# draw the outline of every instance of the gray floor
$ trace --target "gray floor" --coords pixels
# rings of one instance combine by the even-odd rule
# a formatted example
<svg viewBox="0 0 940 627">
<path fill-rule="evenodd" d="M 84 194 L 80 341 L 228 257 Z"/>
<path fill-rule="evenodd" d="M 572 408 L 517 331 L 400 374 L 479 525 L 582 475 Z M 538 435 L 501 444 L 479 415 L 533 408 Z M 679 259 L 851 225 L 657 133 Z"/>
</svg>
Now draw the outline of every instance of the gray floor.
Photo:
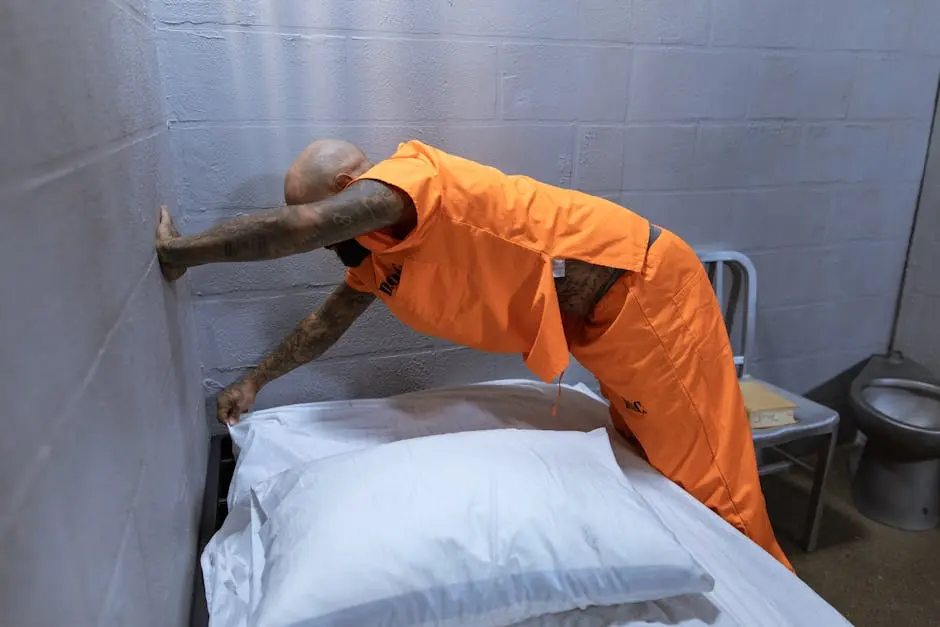
<svg viewBox="0 0 940 627">
<path fill-rule="evenodd" d="M 792 538 L 800 531 L 810 484 L 807 474 L 798 471 L 765 478 L 763 482 L 766 500 L 779 539 L 801 578 L 857 627 L 940 626 L 940 530 L 914 533 L 900 531 L 877 524 L 861 516 L 852 505 L 848 465 L 843 452 L 835 461 L 829 483 L 819 547 L 815 553 L 803 553 Z"/>
</svg>

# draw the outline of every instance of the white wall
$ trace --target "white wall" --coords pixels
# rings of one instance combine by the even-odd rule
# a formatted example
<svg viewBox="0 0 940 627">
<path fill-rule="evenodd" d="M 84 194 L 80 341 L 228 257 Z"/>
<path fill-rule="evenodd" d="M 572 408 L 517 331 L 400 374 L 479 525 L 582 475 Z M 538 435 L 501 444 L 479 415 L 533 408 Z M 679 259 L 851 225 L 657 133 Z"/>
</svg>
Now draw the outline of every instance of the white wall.
<svg viewBox="0 0 940 627">
<path fill-rule="evenodd" d="M 940 107 L 935 111 L 934 126 L 924 176 L 917 219 L 912 239 L 898 320 L 895 347 L 911 358 L 918 361 L 932 370 L 935 376 L 940 377 L 940 197 Z"/>
<path fill-rule="evenodd" d="M 369 0 L 294 2 L 160 0 L 154 3 L 178 182 L 177 202 L 187 230 L 197 230 L 236 213 L 279 204 L 283 171 L 308 141 L 329 135 L 360 142 L 375 160 L 383 158 L 401 141 L 416 138 L 498 167 L 616 199 L 701 246 L 732 247 L 750 252 L 760 274 L 759 374 L 802 392 L 887 345 L 923 159 L 940 61 L 940 4 L 932 0 L 632 0 Z M 193 272 L 200 351 L 208 396 L 250 367 L 342 278 L 340 265 L 327 252 L 267 264 L 215 266 Z M 326 358 L 271 385 L 259 404 L 372 395 L 497 375 L 525 374 L 518 359 L 476 354 L 413 335 L 380 309 L 369 314 Z"/>
<path fill-rule="evenodd" d="M 197 513 L 204 482 L 207 445 L 190 302 L 186 287 L 168 288 L 161 279 L 153 250 L 156 209 L 172 192 L 169 143 L 151 18 L 146 2 L 126 0 L 50 3 L 10 0 L 0 12 L 0 127 L 3 139 L 0 160 L 0 397 L 3 403 L 0 440 L 0 625 L 7 627 L 182 625 L 186 621 L 193 570 Z"/>
</svg>

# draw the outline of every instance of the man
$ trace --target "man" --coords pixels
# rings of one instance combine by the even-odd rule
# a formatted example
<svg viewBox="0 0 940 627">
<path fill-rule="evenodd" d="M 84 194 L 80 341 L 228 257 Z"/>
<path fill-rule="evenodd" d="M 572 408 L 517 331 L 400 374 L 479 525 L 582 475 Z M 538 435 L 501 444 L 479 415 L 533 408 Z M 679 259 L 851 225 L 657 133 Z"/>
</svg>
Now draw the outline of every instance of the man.
<svg viewBox="0 0 940 627">
<path fill-rule="evenodd" d="M 252 406 L 257 392 L 269 382 L 323 354 L 378 296 L 403 322 L 418 331 L 486 351 L 521 353 L 531 371 L 547 383 L 562 375 L 571 354 L 599 379 L 616 427 L 636 444 L 652 465 L 791 568 L 773 535 L 760 486 L 754 451 L 729 341 L 715 296 L 697 255 L 677 236 L 606 200 L 501 172 L 414 141 L 402 144 L 394 155 L 374 166 L 356 146 L 335 139 L 313 142 L 292 165 L 285 178 L 285 207 L 231 220 L 196 236 L 180 237 L 164 208 L 157 236 L 157 249 L 165 277 L 176 279 L 189 267 L 214 262 L 272 259 L 325 247 L 335 251 L 348 268 L 345 282 L 246 377 L 224 390 L 218 398 L 218 419 L 231 424 Z"/>
</svg>

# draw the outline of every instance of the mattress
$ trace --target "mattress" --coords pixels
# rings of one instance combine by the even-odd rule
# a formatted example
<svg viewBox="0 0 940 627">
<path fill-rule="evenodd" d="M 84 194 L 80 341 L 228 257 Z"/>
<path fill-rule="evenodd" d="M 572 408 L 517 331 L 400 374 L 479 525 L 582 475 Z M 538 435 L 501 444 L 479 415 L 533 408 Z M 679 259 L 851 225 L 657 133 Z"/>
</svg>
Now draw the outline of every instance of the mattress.
<svg viewBox="0 0 940 627">
<path fill-rule="evenodd" d="M 526 627 L 568 625 L 762 627 L 837 627 L 851 624 L 804 583 L 742 534 L 649 466 L 609 427 L 606 403 L 583 386 L 559 388 L 529 381 L 505 380 L 379 399 L 303 404 L 257 411 L 229 430 L 239 456 L 228 494 L 229 515 L 205 548 L 201 559 L 211 627 L 238 627 L 246 625 L 250 549 L 248 496 L 252 485 L 300 463 L 397 440 L 449 432 L 512 427 L 587 430 L 607 425 L 618 463 L 653 512 L 717 581 L 711 592 L 610 608 L 591 608 L 526 622 Z"/>
</svg>

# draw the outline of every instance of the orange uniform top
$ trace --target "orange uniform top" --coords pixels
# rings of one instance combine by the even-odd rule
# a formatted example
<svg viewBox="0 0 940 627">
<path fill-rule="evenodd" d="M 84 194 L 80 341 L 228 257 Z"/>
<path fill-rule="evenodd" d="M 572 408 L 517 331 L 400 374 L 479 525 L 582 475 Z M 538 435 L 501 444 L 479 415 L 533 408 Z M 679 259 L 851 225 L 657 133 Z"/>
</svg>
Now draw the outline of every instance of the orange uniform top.
<svg viewBox="0 0 940 627">
<path fill-rule="evenodd" d="M 348 270 L 347 283 L 356 290 L 375 293 L 403 323 L 422 333 L 484 351 L 523 354 L 527 367 L 544 382 L 552 382 L 568 366 L 569 354 L 551 268 L 551 258 L 574 259 L 630 271 L 642 269 L 651 227 L 647 220 L 611 202 L 576 191 L 550 186 L 524 176 L 507 175 L 497 169 L 445 153 L 415 140 L 400 145 L 395 154 L 374 166 L 359 178 L 377 180 L 401 190 L 411 198 L 417 212 L 417 227 L 401 242 L 382 231 L 356 238 L 373 253 L 359 266 Z"/>
</svg>

